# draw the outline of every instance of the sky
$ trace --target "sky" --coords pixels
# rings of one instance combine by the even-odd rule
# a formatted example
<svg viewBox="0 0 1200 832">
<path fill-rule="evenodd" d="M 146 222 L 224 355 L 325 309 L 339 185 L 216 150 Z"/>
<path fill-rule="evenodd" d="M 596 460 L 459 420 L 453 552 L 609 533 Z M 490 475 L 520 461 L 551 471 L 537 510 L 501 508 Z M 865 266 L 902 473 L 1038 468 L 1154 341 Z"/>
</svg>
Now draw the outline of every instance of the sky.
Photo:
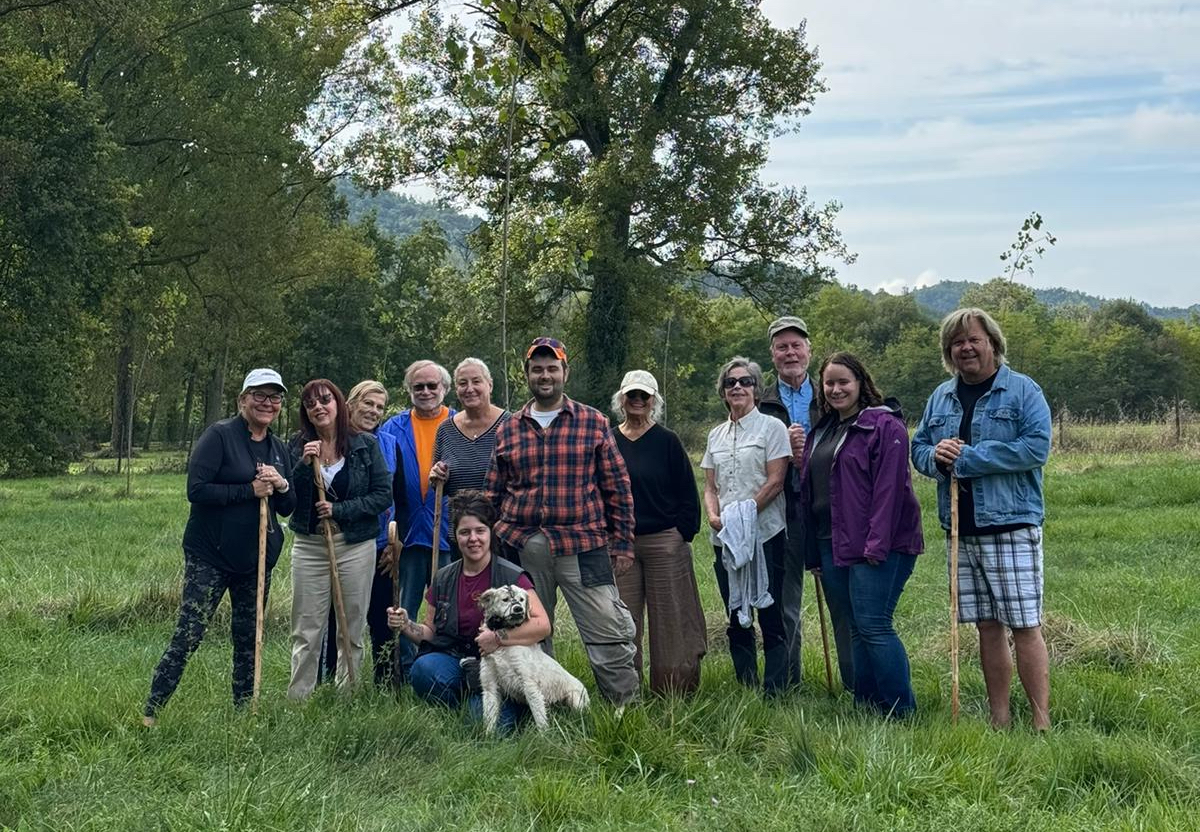
<svg viewBox="0 0 1200 832">
<path fill-rule="evenodd" d="M 1200 299 L 1200 3 L 1151 0 L 764 0 L 762 9 L 776 25 L 792 27 L 807 19 L 807 41 L 818 48 L 827 89 L 796 130 L 774 140 L 764 181 L 806 188 L 815 202 L 842 202 L 839 225 L 858 262 L 838 269 L 841 283 L 894 292 L 947 280 L 987 280 L 1003 272 L 999 256 L 1013 241 L 1025 217 L 1036 210 L 1058 242 L 1022 281 L 1035 287 L 1061 286 L 1109 298 L 1134 298 L 1159 306 L 1189 306 Z"/>
</svg>

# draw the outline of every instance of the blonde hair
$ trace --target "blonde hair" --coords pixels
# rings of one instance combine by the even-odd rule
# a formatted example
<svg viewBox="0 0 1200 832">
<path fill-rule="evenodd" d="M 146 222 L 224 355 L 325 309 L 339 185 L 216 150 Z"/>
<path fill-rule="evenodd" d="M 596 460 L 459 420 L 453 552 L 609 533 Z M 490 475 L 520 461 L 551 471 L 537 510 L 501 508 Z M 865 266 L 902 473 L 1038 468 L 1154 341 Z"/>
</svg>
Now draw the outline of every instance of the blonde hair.
<svg viewBox="0 0 1200 832">
<path fill-rule="evenodd" d="M 990 340 L 998 367 L 1005 362 L 1007 342 L 998 323 L 984 310 L 974 307 L 957 309 L 949 314 L 942 321 L 940 335 L 943 367 L 952 375 L 956 374 L 956 369 L 951 358 L 951 344 L 956 337 L 966 332 L 972 321 L 978 321 Z"/>
<path fill-rule="evenodd" d="M 384 385 L 378 381 L 372 379 L 368 379 L 359 382 L 352 387 L 346 401 L 347 406 L 352 406 L 367 395 L 372 393 L 383 394 L 385 401 L 385 406 L 389 398 L 388 392 Z"/>
</svg>

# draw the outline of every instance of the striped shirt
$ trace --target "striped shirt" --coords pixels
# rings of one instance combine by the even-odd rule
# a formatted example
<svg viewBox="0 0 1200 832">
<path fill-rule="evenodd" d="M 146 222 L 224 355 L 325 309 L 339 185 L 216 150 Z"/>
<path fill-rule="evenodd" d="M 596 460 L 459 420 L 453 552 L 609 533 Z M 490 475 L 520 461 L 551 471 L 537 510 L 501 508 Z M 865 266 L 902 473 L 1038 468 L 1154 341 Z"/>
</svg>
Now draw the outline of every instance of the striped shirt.
<svg viewBox="0 0 1200 832">
<path fill-rule="evenodd" d="M 445 462 L 449 470 L 449 475 L 444 488 L 444 493 L 448 497 L 461 490 L 484 488 L 488 472 L 491 468 L 498 426 L 510 418 L 512 414 L 504 410 L 493 424 L 473 440 L 466 436 L 456 425 L 453 418 L 445 420 L 438 428 L 434 447 L 433 458 L 435 462 L 440 461 Z"/>
<path fill-rule="evenodd" d="M 635 523 L 630 479 L 606 418 L 599 411 L 565 397 L 560 415 L 544 431 L 530 413 L 531 402 L 498 427 L 494 463 L 487 477 L 486 490 L 501 516 L 494 529 L 504 542 L 520 550 L 535 533 L 544 532 L 554 556 L 578 554 L 607 546 L 612 556 L 632 558 Z"/>
</svg>

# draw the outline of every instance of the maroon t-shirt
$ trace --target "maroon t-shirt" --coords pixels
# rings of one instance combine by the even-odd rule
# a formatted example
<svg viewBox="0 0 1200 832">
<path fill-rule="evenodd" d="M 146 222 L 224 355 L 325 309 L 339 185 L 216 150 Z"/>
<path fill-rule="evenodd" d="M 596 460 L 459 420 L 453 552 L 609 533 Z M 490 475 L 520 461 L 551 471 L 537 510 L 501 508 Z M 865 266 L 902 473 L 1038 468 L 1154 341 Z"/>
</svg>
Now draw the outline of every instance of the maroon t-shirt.
<svg viewBox="0 0 1200 832">
<path fill-rule="evenodd" d="M 458 609 L 459 635 L 477 634 L 483 622 L 483 613 L 478 604 L 478 600 L 482 593 L 491 587 L 491 563 L 477 575 L 469 576 L 464 572 L 460 575 L 458 585 Z M 527 591 L 533 590 L 533 584 L 525 574 L 520 574 L 516 584 Z M 426 601 L 431 609 L 434 605 L 432 586 L 427 590 Z"/>
</svg>

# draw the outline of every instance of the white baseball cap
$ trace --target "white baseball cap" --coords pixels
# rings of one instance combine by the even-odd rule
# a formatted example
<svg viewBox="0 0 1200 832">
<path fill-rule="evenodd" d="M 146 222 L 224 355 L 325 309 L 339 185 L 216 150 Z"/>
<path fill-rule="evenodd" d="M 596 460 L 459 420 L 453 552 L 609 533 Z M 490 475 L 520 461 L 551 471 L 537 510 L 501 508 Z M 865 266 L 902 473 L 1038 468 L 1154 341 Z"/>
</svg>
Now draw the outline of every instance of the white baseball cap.
<svg viewBox="0 0 1200 832">
<path fill-rule="evenodd" d="M 256 387 L 271 386 L 278 387 L 282 392 L 287 390 L 278 372 L 269 368 L 257 368 L 250 371 L 245 377 L 241 393 L 245 393 L 248 389 Z"/>
<path fill-rule="evenodd" d="M 631 390 L 640 390 L 653 396 L 660 397 L 656 379 L 650 372 L 642 370 L 631 370 L 624 375 L 619 392 L 623 396 Z"/>
</svg>

